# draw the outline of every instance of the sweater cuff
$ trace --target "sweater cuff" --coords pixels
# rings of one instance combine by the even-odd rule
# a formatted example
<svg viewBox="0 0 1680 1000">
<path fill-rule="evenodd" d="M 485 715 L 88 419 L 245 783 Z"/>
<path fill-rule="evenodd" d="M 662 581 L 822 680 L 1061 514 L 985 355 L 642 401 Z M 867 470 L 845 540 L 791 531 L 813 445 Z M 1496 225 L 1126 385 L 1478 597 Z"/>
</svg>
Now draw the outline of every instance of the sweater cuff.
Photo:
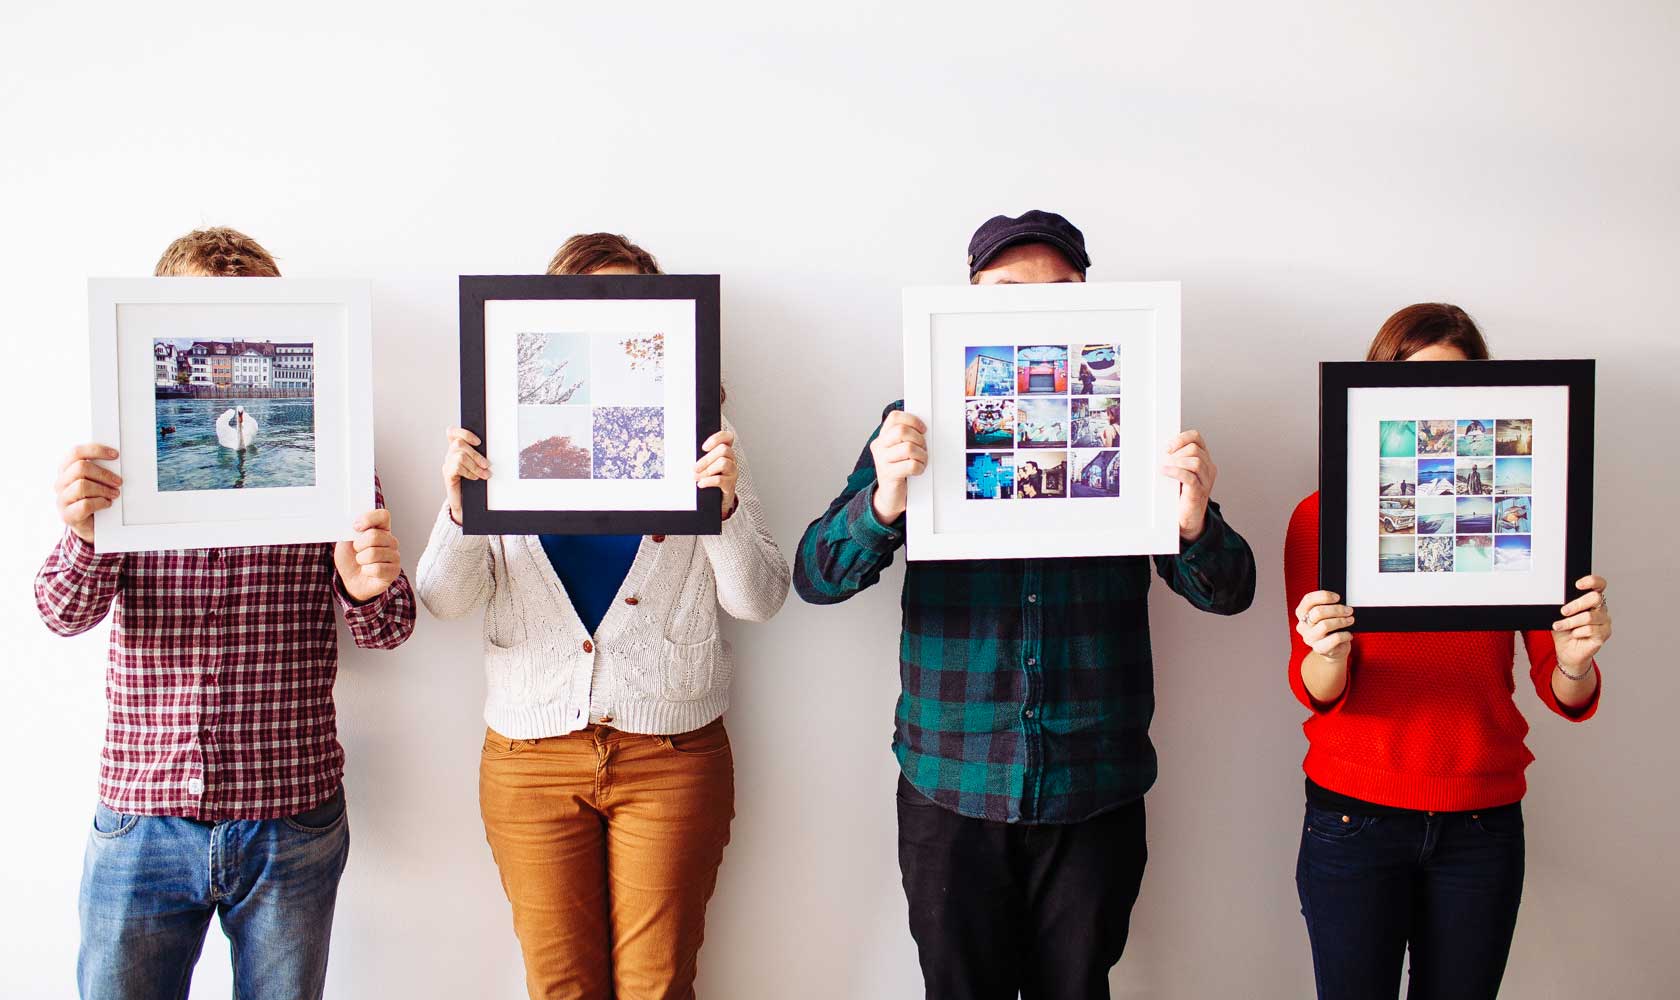
<svg viewBox="0 0 1680 1000">
<path fill-rule="evenodd" d="M 1228 529 L 1221 515 L 1210 503 L 1205 515 L 1203 531 L 1197 539 L 1191 542 L 1184 542 L 1181 536 L 1179 557 L 1191 565 L 1208 554 L 1217 551 L 1223 546 Z"/>
<path fill-rule="evenodd" d="M 859 491 L 848 503 L 845 514 L 848 533 L 855 542 L 866 549 L 877 554 L 890 553 L 902 543 L 904 536 L 902 515 L 895 525 L 885 525 L 878 518 L 873 507 L 874 483 L 868 489 Z"/>
<path fill-rule="evenodd" d="M 1548 698 L 1557 714 L 1568 721 L 1575 722 L 1583 722 L 1589 719 L 1595 714 L 1600 702 L 1603 684 L 1602 676 L 1595 658 L 1591 665 L 1591 671 L 1595 681 L 1593 693 L 1587 702 L 1577 707 L 1571 707 L 1558 699 L 1549 676 L 1547 680 Z M 1554 664 L 1554 670 L 1561 670 L 1560 666 Z"/>
</svg>

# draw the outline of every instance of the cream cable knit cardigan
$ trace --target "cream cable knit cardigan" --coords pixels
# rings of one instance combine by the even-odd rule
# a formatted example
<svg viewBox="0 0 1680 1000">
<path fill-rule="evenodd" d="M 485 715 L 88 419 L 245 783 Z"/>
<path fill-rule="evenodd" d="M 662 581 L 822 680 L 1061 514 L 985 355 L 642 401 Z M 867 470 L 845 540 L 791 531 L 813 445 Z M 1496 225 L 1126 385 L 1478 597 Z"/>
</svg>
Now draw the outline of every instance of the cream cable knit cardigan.
<svg viewBox="0 0 1680 1000">
<path fill-rule="evenodd" d="M 744 460 L 739 456 L 738 507 L 717 536 L 644 536 L 624 583 L 593 637 L 587 633 L 536 535 L 468 536 L 453 521 L 445 503 L 418 566 L 415 589 L 428 610 L 438 618 L 459 618 L 484 604 L 484 663 L 488 686 L 484 717 L 491 727 L 508 738 L 533 739 L 573 732 L 606 715 L 616 729 L 664 736 L 697 729 L 724 714 L 733 670 L 732 650 L 718 635 L 718 607 L 740 620 L 767 621 L 781 608 L 790 585 L 789 568 L 767 526 Z"/>
</svg>

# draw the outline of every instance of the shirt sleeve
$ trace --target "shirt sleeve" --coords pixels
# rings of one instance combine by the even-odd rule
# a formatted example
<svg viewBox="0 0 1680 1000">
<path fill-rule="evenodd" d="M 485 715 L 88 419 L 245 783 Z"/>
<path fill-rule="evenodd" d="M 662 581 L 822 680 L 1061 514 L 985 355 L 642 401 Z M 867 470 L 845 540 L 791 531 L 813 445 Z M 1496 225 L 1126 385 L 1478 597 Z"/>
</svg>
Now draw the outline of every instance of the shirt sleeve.
<svg viewBox="0 0 1680 1000">
<path fill-rule="evenodd" d="M 1209 501 L 1203 534 L 1193 542 L 1182 543 L 1178 555 L 1155 555 L 1156 570 L 1169 587 L 1199 609 L 1223 615 L 1236 615 L 1251 606 L 1256 587 L 1256 566 L 1250 546 L 1225 520 L 1217 503 Z"/>
<path fill-rule="evenodd" d="M 413 591 L 405 572 L 399 571 L 398 577 L 385 591 L 365 602 L 357 602 L 347 591 L 335 568 L 333 574 L 333 587 L 347 626 L 357 647 L 372 649 L 394 649 L 407 640 L 412 633 L 416 618 L 416 606 Z M 375 482 L 375 501 L 377 509 L 384 509 L 382 488 L 376 475 Z"/>
<path fill-rule="evenodd" d="M 727 613 L 738 620 L 766 622 L 779 611 L 785 602 L 790 580 L 788 562 L 779 549 L 769 528 L 744 455 L 736 443 L 737 472 L 736 507 L 723 522 L 720 534 L 701 536 L 701 542 L 713 569 L 719 605 Z M 722 425 L 730 431 L 734 428 L 725 420 Z"/>
<path fill-rule="evenodd" d="M 1596 713 L 1602 690 L 1602 678 L 1595 660 L 1591 666 L 1596 682 L 1592 696 L 1586 704 L 1576 708 L 1566 706 L 1558 700 L 1552 685 L 1552 673 L 1558 664 L 1556 649 L 1551 633 L 1546 631 L 1526 631 L 1522 634 L 1530 666 L 1530 676 L 1538 696 L 1550 711 L 1572 722 L 1584 722 Z"/>
<path fill-rule="evenodd" d="M 1335 713 L 1346 703 L 1354 681 L 1358 644 L 1357 635 L 1349 652 L 1348 671 L 1342 692 L 1333 702 L 1323 703 L 1316 700 L 1306 687 L 1302 673 L 1303 663 L 1312 649 L 1295 630 L 1296 620 L 1294 610 L 1306 595 L 1319 588 L 1319 545 L 1317 533 L 1316 498 L 1310 497 L 1298 506 L 1287 529 L 1284 552 L 1285 570 L 1286 620 L 1290 645 L 1288 676 L 1290 687 L 1296 698 L 1315 714 Z"/>
<path fill-rule="evenodd" d="M 837 604 L 874 584 L 904 541 L 904 517 L 892 525 L 883 525 L 874 513 L 873 498 L 876 476 L 870 446 L 879 432 L 878 425 L 867 441 L 841 493 L 830 504 L 824 514 L 810 524 L 801 537 L 794 564 L 793 585 L 803 600 L 815 604 Z M 882 416 L 902 408 L 901 400 L 886 408 Z"/>
<path fill-rule="evenodd" d="M 34 588 L 37 607 L 43 621 L 52 632 L 63 636 L 77 635 L 92 629 L 108 614 L 119 587 L 125 559 L 120 553 L 99 554 L 94 546 L 68 530 L 46 558 L 35 579 Z"/>
</svg>

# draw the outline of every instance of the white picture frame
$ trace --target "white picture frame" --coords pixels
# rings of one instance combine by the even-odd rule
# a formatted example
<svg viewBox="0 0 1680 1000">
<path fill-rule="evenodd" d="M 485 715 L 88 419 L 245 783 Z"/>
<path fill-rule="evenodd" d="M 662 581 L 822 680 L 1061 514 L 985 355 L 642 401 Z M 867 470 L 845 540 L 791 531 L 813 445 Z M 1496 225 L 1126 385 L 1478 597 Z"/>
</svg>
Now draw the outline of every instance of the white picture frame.
<svg viewBox="0 0 1680 1000">
<path fill-rule="evenodd" d="M 95 515 L 95 547 L 100 553 L 329 542 L 352 538 L 352 521 L 374 507 L 371 303 L 368 283 L 350 279 L 165 277 L 89 279 L 90 365 L 93 439 L 118 449 L 119 458 L 104 464 L 123 476 L 121 496 Z"/>
<path fill-rule="evenodd" d="M 1181 289 L 1176 281 L 918 287 L 903 292 L 905 409 L 927 423 L 928 468 L 908 486 L 906 556 L 909 561 L 1173 554 L 1181 548 L 1176 517 L 1178 485 L 1159 471 L 1171 440 L 1181 429 Z M 1065 345 L 1065 361 L 1057 368 L 1056 345 Z M 1059 452 L 1061 492 L 1057 494 L 1055 466 Z M 1000 407 L 1003 400 L 1014 400 L 1020 413 Z M 1008 371 L 1002 365 L 1005 347 L 1012 349 Z M 1108 430 L 1118 409 L 1117 437 Z M 1056 427 L 1065 401 L 1068 421 Z"/>
</svg>

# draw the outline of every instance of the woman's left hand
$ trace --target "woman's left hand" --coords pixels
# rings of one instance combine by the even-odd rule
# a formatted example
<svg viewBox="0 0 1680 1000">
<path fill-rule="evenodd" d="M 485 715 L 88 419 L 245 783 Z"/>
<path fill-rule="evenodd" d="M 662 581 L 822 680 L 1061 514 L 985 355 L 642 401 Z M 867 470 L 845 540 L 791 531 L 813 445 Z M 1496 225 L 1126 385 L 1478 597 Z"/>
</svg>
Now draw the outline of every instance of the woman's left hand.
<svg viewBox="0 0 1680 1000">
<path fill-rule="evenodd" d="M 1560 608 L 1561 619 L 1553 623 L 1552 634 L 1560 666 L 1569 674 L 1581 674 L 1612 634 L 1612 624 L 1605 593 L 1608 581 L 1598 575 L 1589 575 L 1577 581 L 1576 587 L 1588 592 Z"/>
<path fill-rule="evenodd" d="M 721 430 L 708 438 L 703 446 L 705 454 L 694 466 L 695 483 L 698 488 L 718 487 L 722 493 L 722 513 L 727 517 L 733 510 L 737 502 L 736 489 L 738 478 L 737 463 L 733 446 L 736 439 L 734 432 L 729 430 Z"/>
</svg>

